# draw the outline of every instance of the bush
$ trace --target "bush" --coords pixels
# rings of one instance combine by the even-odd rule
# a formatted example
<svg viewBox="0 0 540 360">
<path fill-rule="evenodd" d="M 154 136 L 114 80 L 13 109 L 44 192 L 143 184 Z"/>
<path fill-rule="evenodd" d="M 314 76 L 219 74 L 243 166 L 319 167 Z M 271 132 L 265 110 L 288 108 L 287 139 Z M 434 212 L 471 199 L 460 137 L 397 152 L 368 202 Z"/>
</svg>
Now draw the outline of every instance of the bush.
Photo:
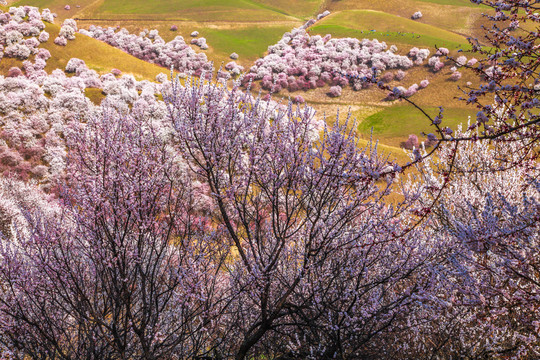
<svg viewBox="0 0 540 360">
<path fill-rule="evenodd" d="M 45 32 L 47 31 L 42 31 L 39 36 L 38 40 L 41 42 L 47 42 L 49 38 L 49 33 Z"/>
<path fill-rule="evenodd" d="M 461 79 L 462 75 L 459 71 L 455 71 L 451 74 L 450 79 L 450 80 L 455 81 L 457 81 Z"/>
<path fill-rule="evenodd" d="M 390 82 L 390 81 L 394 80 L 394 74 L 391 72 L 385 72 L 380 78 L 380 80 L 386 83 Z"/>
<path fill-rule="evenodd" d="M 460 67 L 465 65 L 466 63 L 467 65 L 467 60 L 466 56 L 459 56 L 456 60 L 456 65 Z"/>
<path fill-rule="evenodd" d="M 443 47 L 439 47 L 441 48 L 438 48 L 435 54 L 437 56 L 447 56 L 449 53 L 449 49 Z"/>
<path fill-rule="evenodd" d="M 441 63 L 439 56 L 432 56 L 428 61 L 428 66 L 431 67 L 433 72 L 437 72 L 441 70 L 445 65 L 442 61 Z"/>
<path fill-rule="evenodd" d="M 87 69 L 85 62 L 83 60 L 76 58 L 71 58 L 68 62 L 66 66 L 65 71 L 69 73 L 75 73 L 79 74 L 81 73 L 83 69 Z"/>
<path fill-rule="evenodd" d="M 398 70 L 394 75 L 395 80 L 400 81 L 404 79 L 407 74 L 407 73 L 401 70 Z"/>
<path fill-rule="evenodd" d="M 66 46 L 67 44 L 67 39 L 64 37 L 58 36 L 54 41 L 55 44 L 61 46 Z"/>
<path fill-rule="evenodd" d="M 467 63 L 468 68 L 469 67 L 472 67 L 476 65 L 478 62 L 479 61 L 475 58 L 471 58 Z"/>
<path fill-rule="evenodd" d="M 20 68 L 16 67 L 11 67 L 8 71 L 7 76 L 10 77 L 16 77 L 23 76 L 23 74 Z"/>
<path fill-rule="evenodd" d="M 412 150 L 414 148 L 418 149 L 419 145 L 419 140 L 416 134 L 410 134 L 408 137 L 407 141 L 404 142 L 400 145 L 404 148 L 408 150 Z"/>
<path fill-rule="evenodd" d="M 341 96 L 342 92 L 342 88 L 339 86 L 332 86 L 329 91 L 328 94 L 330 97 L 337 97 Z"/>
</svg>

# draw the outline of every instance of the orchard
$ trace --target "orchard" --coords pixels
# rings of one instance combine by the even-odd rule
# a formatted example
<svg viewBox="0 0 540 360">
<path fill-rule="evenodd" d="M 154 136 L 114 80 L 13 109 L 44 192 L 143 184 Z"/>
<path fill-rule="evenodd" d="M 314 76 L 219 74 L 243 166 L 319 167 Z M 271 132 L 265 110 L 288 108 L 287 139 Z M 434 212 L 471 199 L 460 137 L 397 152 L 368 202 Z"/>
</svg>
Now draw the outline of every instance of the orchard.
<svg viewBox="0 0 540 360">
<path fill-rule="evenodd" d="M 95 26 L 79 30 L 76 20 L 65 19 L 54 41 L 44 29 L 54 18 L 52 12 L 27 6 L 0 13 L 0 56 L 23 61 L 0 80 L 0 353 L 4 359 L 532 359 L 540 357 L 540 241 L 539 90 L 540 5 L 523 1 L 473 1 L 491 10 L 484 39 L 470 39 L 474 53 L 454 57 L 442 46 L 434 53 L 414 46 L 404 55 L 379 40 L 311 36 L 306 29 L 330 14 L 326 12 L 286 34 L 246 71 L 236 63 L 238 53 L 230 53 L 231 61 L 217 71 L 203 51 L 212 46 L 194 30 L 188 43 L 179 35 L 167 43 L 155 29 L 132 35 L 128 30 Z M 339 99 L 345 91 L 379 87 L 388 100 L 406 102 L 433 128 L 424 138 L 411 134 L 404 144 L 410 161 L 398 164 L 382 151 L 376 141 L 362 143 L 350 111 L 321 117 L 307 102 L 302 91 L 325 87 L 328 96 Z M 146 61 L 172 69 L 170 76 L 160 73 L 155 82 L 137 79 L 123 68 L 100 74 L 82 59 L 71 58 L 63 69 L 45 70 L 53 55 L 42 45 L 52 42 L 62 49 L 84 34 Z M 477 108 L 477 116 L 458 128 L 448 124 L 443 105 L 434 117 L 415 102 L 415 95 L 432 84 L 427 79 L 406 86 L 390 86 L 391 81 L 407 81 L 413 69 L 424 65 L 431 75 L 451 67 L 447 80 L 458 82 L 466 72 L 474 72 L 482 82 L 478 88 L 462 89 L 461 100 Z M 88 90 L 98 90 L 104 100 L 97 105 L 86 96 Z M 278 100 L 276 92 L 291 91 L 289 100 Z M 412 18 L 419 22 L 425 17 L 415 8 Z M 255 85 L 266 91 L 254 94 Z"/>
</svg>

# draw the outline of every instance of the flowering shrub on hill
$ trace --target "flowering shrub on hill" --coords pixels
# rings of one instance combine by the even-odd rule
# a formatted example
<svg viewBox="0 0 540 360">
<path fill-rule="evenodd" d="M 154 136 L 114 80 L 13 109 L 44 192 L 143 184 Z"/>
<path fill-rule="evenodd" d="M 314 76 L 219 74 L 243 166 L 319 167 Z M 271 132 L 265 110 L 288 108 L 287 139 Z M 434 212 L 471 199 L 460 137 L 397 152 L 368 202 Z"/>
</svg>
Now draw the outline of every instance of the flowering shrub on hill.
<svg viewBox="0 0 540 360">
<path fill-rule="evenodd" d="M 2 56 L 22 59 L 26 59 L 37 52 L 40 42 L 44 41 L 41 32 L 45 27 L 38 9 L 34 7 L 27 6 L 23 7 L 11 7 L 8 13 L 4 13 L 0 11 L 0 53 Z"/>
<path fill-rule="evenodd" d="M 287 89 L 291 91 L 312 89 L 329 85 L 344 87 L 350 84 L 354 90 L 359 90 L 363 87 L 369 86 L 366 79 L 372 77 L 374 73 L 379 74 L 388 69 L 400 68 L 407 69 L 414 65 L 413 61 L 420 65 L 429 55 L 429 50 L 414 48 L 410 51 L 409 57 L 396 54 L 397 47 L 387 50 L 387 43 L 365 39 L 361 40 L 350 38 L 332 39 L 330 35 L 323 37 L 319 35 L 311 36 L 305 29 L 316 20 L 312 21 L 285 34 L 277 44 L 268 47 L 268 55 L 256 61 L 244 78 L 244 85 L 254 80 L 261 80 L 262 89 L 278 92 L 282 89 Z"/>
<path fill-rule="evenodd" d="M 67 40 L 74 40 L 75 38 L 75 33 L 76 33 L 78 29 L 76 21 L 72 19 L 66 19 L 62 25 L 58 36 L 55 40 L 54 43 L 58 45 L 63 46 L 67 45 Z"/>
<path fill-rule="evenodd" d="M 421 65 L 425 59 L 426 60 L 429 56 L 430 52 L 429 49 L 420 49 L 416 47 L 414 47 L 410 49 L 408 56 L 412 58 L 412 59 L 416 65 Z"/>
<path fill-rule="evenodd" d="M 168 68 L 173 67 L 178 71 L 193 74 L 200 75 L 202 71 L 211 69 L 211 65 L 205 54 L 195 52 L 184 40 L 183 36 L 176 36 L 171 42 L 165 42 L 159 35 L 157 30 L 147 31 L 143 31 L 139 35 L 131 34 L 125 29 L 107 28 L 91 25 L 88 30 L 81 29 L 80 33 L 105 42 L 126 52 L 140 59 Z M 207 47 L 205 38 L 193 39 L 202 48 Z"/>
<path fill-rule="evenodd" d="M 418 11 L 414 13 L 413 14 L 411 17 L 414 21 L 415 20 L 422 18 L 423 14 L 419 11 Z"/>
<path fill-rule="evenodd" d="M 461 72 L 460 72 L 456 70 L 456 71 L 453 72 L 450 77 L 450 80 L 454 81 L 458 81 L 462 76 Z"/>
<path fill-rule="evenodd" d="M 440 62 L 440 57 L 438 56 L 432 56 L 428 61 L 428 66 L 432 68 L 433 72 L 437 72 L 441 70 L 445 65 L 441 60 Z"/>
</svg>

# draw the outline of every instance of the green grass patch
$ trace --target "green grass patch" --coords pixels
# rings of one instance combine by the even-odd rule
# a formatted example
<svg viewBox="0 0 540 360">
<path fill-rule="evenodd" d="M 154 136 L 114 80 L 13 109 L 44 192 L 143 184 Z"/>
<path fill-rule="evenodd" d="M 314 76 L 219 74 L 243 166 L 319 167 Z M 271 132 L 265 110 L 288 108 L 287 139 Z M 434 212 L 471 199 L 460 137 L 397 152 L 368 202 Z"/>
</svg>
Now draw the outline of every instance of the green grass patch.
<svg viewBox="0 0 540 360">
<path fill-rule="evenodd" d="M 206 11 L 226 10 L 249 9 L 259 9 L 260 7 L 255 5 L 249 1 L 243 0 L 228 0 L 225 2 L 221 0 L 162 0 L 158 1 L 136 0 L 110 0 L 105 2 L 100 6 L 100 11 L 105 13 L 120 14 L 164 14 L 177 13 L 182 11 L 200 8 L 208 9 Z"/>
<path fill-rule="evenodd" d="M 231 29 L 214 29 L 208 28 L 201 30 L 201 35 L 207 39 L 209 44 L 217 55 L 221 55 L 228 58 L 230 53 L 235 52 L 239 54 L 241 61 L 249 60 L 253 61 L 262 56 L 267 50 L 268 46 L 277 43 L 284 33 L 291 30 L 289 26 L 275 26 L 269 27 L 256 26 L 247 28 Z"/>
<path fill-rule="evenodd" d="M 298 17 L 305 19 L 314 16 L 319 9 L 324 0 L 250 0 L 254 3 L 256 3 L 273 10 L 274 11 L 293 16 Z"/>
<path fill-rule="evenodd" d="M 291 18 L 282 11 L 263 4 L 259 4 L 249 0 L 162 0 L 158 1 L 136 0 L 111 0 L 103 2 L 96 12 L 96 17 L 101 18 L 106 18 L 112 15 L 121 15 L 121 17 L 160 20 L 164 20 L 164 18 L 203 21 L 266 21 L 287 20 Z"/>
<path fill-rule="evenodd" d="M 420 133 L 429 133 L 434 131 L 434 127 L 430 125 L 430 120 L 425 117 L 420 111 L 409 105 L 396 105 L 389 107 L 380 109 L 382 110 L 361 120 L 358 129 L 364 138 L 369 137 L 373 130 L 373 138 L 379 140 L 384 144 L 397 147 L 401 142 L 406 140 L 409 134 L 417 134 L 421 140 Z M 472 108 L 445 108 L 443 114 L 444 116 L 442 126 L 450 126 L 453 130 L 460 124 L 467 124 L 468 120 L 468 116 L 474 116 L 476 111 Z M 430 116 L 434 117 L 438 115 L 439 109 L 436 107 L 429 107 L 424 109 Z"/>
</svg>

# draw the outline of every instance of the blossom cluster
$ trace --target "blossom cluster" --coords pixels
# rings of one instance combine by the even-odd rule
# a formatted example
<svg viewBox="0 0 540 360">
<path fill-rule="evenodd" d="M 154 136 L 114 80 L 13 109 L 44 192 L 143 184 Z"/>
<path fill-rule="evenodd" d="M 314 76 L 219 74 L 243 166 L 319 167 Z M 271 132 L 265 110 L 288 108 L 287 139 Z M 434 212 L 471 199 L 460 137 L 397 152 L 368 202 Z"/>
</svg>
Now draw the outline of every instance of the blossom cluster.
<svg viewBox="0 0 540 360">
<path fill-rule="evenodd" d="M 189 42 L 193 45 L 195 45 L 199 47 L 203 50 L 209 49 L 208 48 L 208 44 L 206 43 L 206 39 L 203 37 L 199 37 L 201 38 L 194 38 Z"/>
<path fill-rule="evenodd" d="M 139 35 L 131 34 L 127 29 L 119 29 L 111 27 L 105 28 L 93 25 L 87 30 L 81 28 L 80 33 L 104 42 L 138 58 L 168 68 L 172 67 L 180 72 L 200 75 L 204 70 L 208 70 L 212 67 L 204 53 L 199 53 L 187 44 L 182 36 L 176 36 L 171 42 L 165 42 L 159 35 L 158 30 L 142 31 Z M 192 39 L 192 43 L 196 42 L 202 49 L 207 48 L 206 40 L 204 38 Z"/>
<path fill-rule="evenodd" d="M 54 43 L 58 45 L 63 46 L 67 45 L 67 41 L 70 40 L 74 40 L 75 38 L 75 34 L 78 30 L 78 27 L 76 21 L 72 19 L 66 19 L 63 23 L 60 30 L 58 37 L 54 40 Z"/>
<path fill-rule="evenodd" d="M 164 103 L 157 100 L 155 94 L 165 91 L 170 84 L 166 77 L 159 83 L 144 81 L 136 81 L 131 75 L 115 76 L 112 72 L 100 76 L 95 70 L 89 69 L 83 60 L 74 58 L 69 60 L 64 71 L 57 69 L 48 74 L 44 69 L 51 54 L 47 49 L 41 48 L 37 51 L 34 61 L 24 60 L 21 68 L 15 67 L 9 70 L 7 78 L 0 75 L 0 174 L 11 175 L 24 180 L 35 179 L 46 189 L 50 190 L 53 183 L 63 176 L 65 165 L 65 154 L 64 136 L 65 126 L 71 122 L 87 119 L 100 110 L 85 96 L 85 90 L 89 88 L 100 89 L 105 96 L 105 101 L 123 112 L 130 107 L 140 109 L 142 113 L 158 122 L 166 117 L 166 109 Z"/>
<path fill-rule="evenodd" d="M 329 92 L 329 96 L 339 96 L 336 86 L 343 88 L 350 84 L 355 91 L 370 85 L 366 80 L 389 69 L 401 68 L 406 69 L 411 67 L 415 64 L 421 64 L 429 55 L 429 50 L 414 48 L 409 52 L 409 56 L 399 55 L 395 46 L 387 50 L 387 44 L 376 39 L 372 40 L 366 39 L 360 40 L 353 38 L 331 38 L 330 34 L 323 37 L 319 35 L 311 36 L 305 29 L 316 21 L 314 19 L 302 26 L 284 34 L 281 40 L 276 44 L 268 47 L 268 55 L 257 60 L 243 79 L 245 84 L 251 81 L 260 80 L 263 89 L 275 92 L 285 89 L 292 91 L 312 89 L 329 85 L 335 87 Z"/>
<path fill-rule="evenodd" d="M 40 42 L 46 41 L 48 34 L 44 31 L 45 27 L 44 21 L 48 21 L 53 20 L 50 11 L 46 10 L 41 14 L 37 7 L 25 6 L 19 7 L 10 7 L 8 12 L 4 12 L 0 11 L 0 59 L 5 56 L 6 57 L 16 58 L 24 60 L 37 53 Z"/>
</svg>

